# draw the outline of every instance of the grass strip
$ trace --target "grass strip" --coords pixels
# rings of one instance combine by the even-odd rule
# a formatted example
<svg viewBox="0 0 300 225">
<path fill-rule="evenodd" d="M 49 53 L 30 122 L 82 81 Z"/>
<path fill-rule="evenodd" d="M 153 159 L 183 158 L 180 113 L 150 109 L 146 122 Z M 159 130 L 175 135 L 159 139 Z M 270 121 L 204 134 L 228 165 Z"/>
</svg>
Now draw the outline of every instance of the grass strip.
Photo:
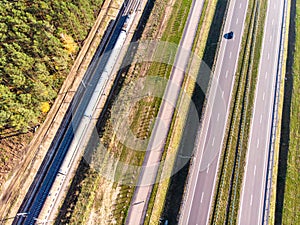
<svg viewBox="0 0 300 225">
<path fill-rule="evenodd" d="M 300 34 L 296 33 L 294 53 L 294 59 L 292 76 L 293 78 L 293 86 L 291 103 L 290 120 L 290 131 L 289 135 L 290 139 L 289 146 L 287 162 L 287 168 L 285 184 L 284 199 L 283 205 L 282 224 L 300 224 L 300 192 L 299 188 L 300 184 L 300 122 L 300 74 L 300 63 L 298 59 L 300 58 Z M 296 31 L 300 29 L 300 2 L 296 0 L 296 14 L 295 21 Z"/>
<path fill-rule="evenodd" d="M 264 27 L 267 8 L 267 1 L 261 1 L 259 5 L 260 10 L 258 16 L 256 26 L 256 32 L 254 38 L 254 47 L 252 50 L 250 60 L 250 67 L 248 70 L 249 77 L 247 81 L 247 85 L 245 91 L 245 99 L 243 103 L 243 118 L 241 118 L 240 127 L 241 125 L 238 147 L 239 155 L 235 156 L 239 159 L 235 163 L 235 170 L 236 174 L 234 174 L 235 180 L 232 184 L 232 189 L 234 194 L 231 193 L 229 207 L 230 207 L 230 211 L 228 220 L 230 220 L 232 225 L 234 222 L 235 224 L 239 206 L 240 192 L 243 179 L 246 152 L 248 145 L 248 138 L 250 126 L 250 121 L 252 117 L 252 111 L 254 96 L 256 88 L 257 74 L 260 61 L 260 55 L 262 44 Z"/>
</svg>

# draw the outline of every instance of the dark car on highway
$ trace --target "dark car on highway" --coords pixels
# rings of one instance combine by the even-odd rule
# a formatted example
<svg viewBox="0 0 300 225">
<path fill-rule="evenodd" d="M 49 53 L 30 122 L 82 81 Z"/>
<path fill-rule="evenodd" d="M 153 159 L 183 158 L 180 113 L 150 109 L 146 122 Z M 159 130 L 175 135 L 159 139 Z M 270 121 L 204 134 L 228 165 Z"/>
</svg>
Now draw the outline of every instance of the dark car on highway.
<svg viewBox="0 0 300 225">
<path fill-rule="evenodd" d="M 233 31 L 229 31 L 231 32 L 224 34 L 224 38 L 227 39 L 232 39 L 233 37 Z"/>
</svg>

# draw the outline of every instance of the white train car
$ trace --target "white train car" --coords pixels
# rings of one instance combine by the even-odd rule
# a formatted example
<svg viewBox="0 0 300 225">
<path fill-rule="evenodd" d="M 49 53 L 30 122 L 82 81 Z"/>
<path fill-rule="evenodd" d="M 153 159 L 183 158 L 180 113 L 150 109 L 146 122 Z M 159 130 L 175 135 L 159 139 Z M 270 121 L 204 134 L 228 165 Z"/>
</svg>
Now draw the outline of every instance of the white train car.
<svg viewBox="0 0 300 225">
<path fill-rule="evenodd" d="M 78 152 L 81 142 L 85 135 L 88 126 L 91 120 L 93 114 L 99 102 L 101 96 L 107 83 L 110 78 L 112 72 L 118 58 L 120 52 L 124 43 L 128 32 L 135 15 L 135 13 L 131 13 L 133 14 L 128 15 L 126 19 L 113 49 L 105 67 L 100 77 L 90 100 L 82 118 L 76 131 L 75 132 L 73 139 L 66 155 L 58 173 L 51 188 L 47 198 L 39 215 L 39 219 L 47 221 L 50 215 L 50 214 L 60 192 L 66 177 L 69 171 L 75 157 Z"/>
<path fill-rule="evenodd" d="M 79 125 L 74 135 L 74 137 L 67 154 L 63 162 L 59 172 L 62 174 L 67 174 L 74 158 L 78 150 L 80 144 L 87 128 L 91 120 L 93 114 L 98 104 L 105 87 L 109 79 L 122 47 L 125 41 L 127 34 L 127 30 L 122 29 L 116 42 L 111 54 L 103 71 L 92 95 Z M 126 20 L 123 27 L 124 27 L 126 23 L 131 22 L 134 15 L 130 15 Z"/>
</svg>

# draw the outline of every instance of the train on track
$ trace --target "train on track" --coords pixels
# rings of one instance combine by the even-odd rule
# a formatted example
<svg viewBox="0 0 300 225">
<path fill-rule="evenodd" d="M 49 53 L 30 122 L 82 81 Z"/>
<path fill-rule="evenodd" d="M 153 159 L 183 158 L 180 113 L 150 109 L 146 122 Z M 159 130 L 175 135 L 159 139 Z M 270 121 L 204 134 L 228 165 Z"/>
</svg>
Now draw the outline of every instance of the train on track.
<svg viewBox="0 0 300 225">
<path fill-rule="evenodd" d="M 76 155 L 82 152 L 83 148 L 83 142 L 88 141 L 89 137 L 87 130 L 90 124 L 96 108 L 103 94 L 109 80 L 113 78 L 112 76 L 121 51 L 123 47 L 130 28 L 135 16 L 140 0 L 128 0 L 123 4 L 115 21 L 104 36 L 102 42 L 99 46 L 87 71 L 81 82 L 58 130 L 40 167 L 24 199 L 12 224 L 19 225 L 48 224 L 52 211 L 58 204 L 61 199 L 60 193 L 66 182 L 70 180 L 69 172 Z"/>
</svg>

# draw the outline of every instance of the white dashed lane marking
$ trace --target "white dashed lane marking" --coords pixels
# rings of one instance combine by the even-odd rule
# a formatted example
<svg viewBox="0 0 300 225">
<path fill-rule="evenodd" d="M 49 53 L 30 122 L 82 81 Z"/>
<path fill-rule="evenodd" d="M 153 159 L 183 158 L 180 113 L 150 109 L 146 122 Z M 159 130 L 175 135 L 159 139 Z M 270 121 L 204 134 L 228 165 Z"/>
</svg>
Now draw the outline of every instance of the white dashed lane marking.
<svg viewBox="0 0 300 225">
<path fill-rule="evenodd" d="M 262 122 L 262 113 L 260 116 L 260 125 Z"/>
</svg>

